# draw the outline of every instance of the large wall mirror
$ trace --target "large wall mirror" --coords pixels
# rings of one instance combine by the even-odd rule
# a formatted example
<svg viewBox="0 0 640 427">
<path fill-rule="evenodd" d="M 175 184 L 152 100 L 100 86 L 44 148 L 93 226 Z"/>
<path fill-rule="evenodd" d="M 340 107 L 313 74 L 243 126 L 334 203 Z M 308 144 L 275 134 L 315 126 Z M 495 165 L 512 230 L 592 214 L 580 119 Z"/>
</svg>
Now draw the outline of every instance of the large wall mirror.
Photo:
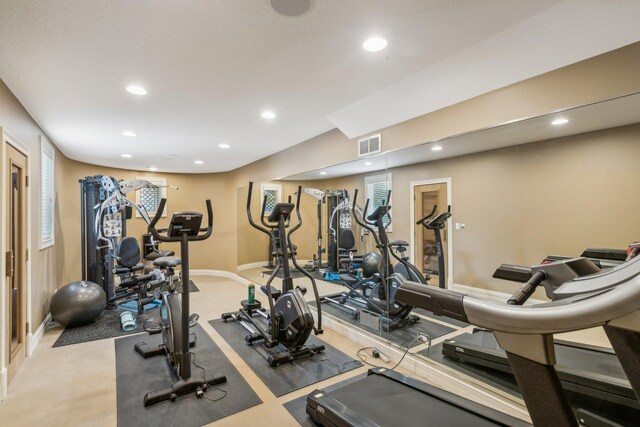
<svg viewBox="0 0 640 427">
<path fill-rule="evenodd" d="M 275 203 L 295 198 L 299 185 L 303 188 L 301 203 L 303 226 L 293 237 L 299 263 L 315 276 L 322 296 L 342 291 L 339 283 L 341 273 L 362 274 L 348 269 L 350 256 L 358 259 L 377 250 L 375 238 L 353 219 L 352 205 L 356 190 L 358 209 L 364 210 L 366 199 L 370 199 L 369 214 L 382 203 L 391 205 L 387 235 L 401 250 L 395 254 L 403 257 L 433 285 L 440 285 L 500 302 L 519 285 L 493 278 L 493 271 L 503 263 L 530 265 L 539 263 L 548 255 L 578 256 L 588 247 L 622 248 L 640 236 L 638 182 L 640 178 L 640 93 L 627 96 L 520 120 L 494 127 L 425 143 L 411 148 L 369 156 L 350 162 L 270 181 L 256 182 L 253 189 L 252 214 L 256 220 L 260 218 L 262 201 L 267 195 L 267 210 Z M 272 248 L 267 236 L 250 227 L 246 213 L 247 187 L 238 189 L 238 270 L 240 275 L 259 284 L 264 283 L 273 269 Z M 435 231 L 415 223 L 429 214 L 434 218 L 450 210 L 452 216 L 443 222 L 438 240 Z M 325 314 L 339 317 L 328 307 Z"/>
</svg>

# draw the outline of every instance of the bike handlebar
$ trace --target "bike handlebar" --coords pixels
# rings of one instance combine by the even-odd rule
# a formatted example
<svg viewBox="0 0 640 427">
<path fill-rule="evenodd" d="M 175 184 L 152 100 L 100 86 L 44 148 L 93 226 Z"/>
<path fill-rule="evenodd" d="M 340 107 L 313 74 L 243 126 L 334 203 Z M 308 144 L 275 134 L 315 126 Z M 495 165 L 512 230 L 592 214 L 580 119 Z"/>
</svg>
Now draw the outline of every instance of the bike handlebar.
<svg viewBox="0 0 640 427">
<path fill-rule="evenodd" d="M 430 218 L 434 215 L 437 209 L 438 205 L 434 205 L 434 206 L 431 212 L 427 215 L 422 218 L 416 222 L 416 225 L 420 225 L 421 224 L 426 226 L 426 225 L 425 221 Z"/>
<path fill-rule="evenodd" d="M 176 242 L 181 240 L 180 236 L 171 237 L 167 235 L 161 235 L 160 230 L 168 230 L 168 228 L 156 229 L 156 225 L 162 216 L 166 205 L 166 199 L 162 197 L 157 211 L 153 219 L 149 225 L 148 230 L 154 238 L 162 242 Z M 206 200 L 207 214 L 207 227 L 198 229 L 199 232 L 204 232 L 204 234 L 199 234 L 196 236 L 189 236 L 189 241 L 199 241 L 207 239 L 211 235 L 213 228 L 213 211 L 210 198 Z"/>
</svg>

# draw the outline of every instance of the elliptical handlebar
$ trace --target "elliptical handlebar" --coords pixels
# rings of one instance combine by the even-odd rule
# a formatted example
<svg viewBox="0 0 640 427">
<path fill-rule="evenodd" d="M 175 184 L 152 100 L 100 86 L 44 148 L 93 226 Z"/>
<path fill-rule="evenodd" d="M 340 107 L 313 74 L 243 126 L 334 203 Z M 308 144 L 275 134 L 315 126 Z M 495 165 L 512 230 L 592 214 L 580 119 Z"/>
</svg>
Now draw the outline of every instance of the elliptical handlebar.
<svg viewBox="0 0 640 427">
<path fill-rule="evenodd" d="M 357 214 L 358 209 L 357 204 L 358 189 L 355 189 L 352 204 L 352 210 L 353 216 L 356 222 L 362 227 L 369 231 L 373 235 L 376 245 L 380 246 L 381 244 L 377 231 L 372 227 L 374 224 L 367 221 L 366 216 L 368 209 L 369 203 L 369 199 L 366 201 L 364 210 L 361 211 L 362 219 L 359 218 Z"/>
<path fill-rule="evenodd" d="M 262 227 L 254 222 L 251 211 L 251 203 L 253 186 L 253 182 L 250 180 L 249 184 L 247 200 L 246 207 L 247 214 L 250 225 L 271 237 L 269 230 L 267 229 L 268 225 L 263 222 L 264 214 L 266 207 L 266 203 L 263 202 L 261 213 L 261 221 L 266 227 Z M 266 201 L 266 195 L 265 198 Z"/>
<path fill-rule="evenodd" d="M 290 236 L 297 230 L 301 227 L 302 223 L 302 217 L 300 211 L 300 204 L 301 200 L 302 186 L 298 186 L 296 201 L 295 206 L 296 215 L 298 220 L 298 224 L 297 224 L 292 228 L 289 231 L 287 235 L 287 240 L 289 240 L 289 244 L 291 244 L 290 240 Z M 289 196 L 289 203 L 291 203 L 291 196 Z"/>
<path fill-rule="evenodd" d="M 157 211 L 153 219 L 148 226 L 148 231 L 152 234 L 153 238 L 161 242 L 177 242 L 181 241 L 180 235 L 175 236 L 161 235 L 160 232 L 168 232 L 167 228 L 156 229 L 156 226 L 163 214 L 166 204 L 166 198 L 162 198 Z M 207 214 L 207 227 L 198 229 L 199 233 L 203 232 L 205 234 L 192 235 L 187 239 L 190 241 L 199 241 L 207 239 L 211 235 L 213 227 L 213 211 L 210 198 L 206 200 Z"/>
</svg>

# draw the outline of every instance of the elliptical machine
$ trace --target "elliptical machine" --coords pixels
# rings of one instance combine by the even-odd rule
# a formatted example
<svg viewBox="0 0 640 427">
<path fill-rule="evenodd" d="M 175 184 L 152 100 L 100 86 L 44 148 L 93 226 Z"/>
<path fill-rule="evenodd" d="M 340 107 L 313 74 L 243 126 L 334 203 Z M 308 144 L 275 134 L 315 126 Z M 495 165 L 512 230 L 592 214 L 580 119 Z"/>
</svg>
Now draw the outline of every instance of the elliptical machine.
<svg viewBox="0 0 640 427">
<path fill-rule="evenodd" d="M 277 203 L 265 222 L 266 201 L 268 197 L 264 197 L 261 210 L 261 226 L 254 222 L 251 211 L 251 203 L 253 183 L 250 181 L 246 206 L 249 223 L 255 228 L 268 235 L 274 247 L 274 255 L 277 261 L 276 267 L 261 290 L 267 295 L 269 306 L 268 314 L 259 300 L 241 300 L 241 308 L 236 312 L 222 314 L 223 321 L 234 320 L 249 332 L 245 339 L 248 344 L 260 343 L 269 349 L 279 346 L 284 349 L 278 352 L 270 352 L 268 359 L 269 365 L 273 367 L 305 357 L 310 357 L 325 350 L 324 345 L 309 345 L 305 343 L 312 332 L 316 335 L 322 334 L 322 313 L 318 291 L 315 280 L 308 272 L 299 266 L 295 258 L 296 254 L 291 239 L 291 234 L 301 227 L 300 202 L 302 187 L 298 187 L 296 204 L 291 203 L 290 197 L 288 203 Z M 299 287 L 294 287 L 289 264 L 290 260 L 298 271 L 308 278 L 311 282 L 317 306 L 318 318 L 318 327 L 314 326 L 314 318 L 304 297 L 306 289 Z M 273 287 L 271 283 L 282 268 L 284 274 L 281 291 Z M 294 208 L 298 219 L 298 224 L 286 232 Z M 266 320 L 268 326 L 265 330 L 258 318 Z"/>
<path fill-rule="evenodd" d="M 148 229 L 156 240 L 163 242 L 180 242 L 181 259 L 171 256 L 158 258 L 153 262 L 156 266 L 168 268 L 170 275 L 169 290 L 162 295 L 161 318 L 160 324 L 151 321 L 145 324 L 145 329 L 150 335 L 162 333 L 163 343 L 156 348 L 151 348 L 145 343 L 136 343 L 135 350 L 144 358 L 160 355 L 165 355 L 173 378 L 175 382 L 169 387 L 144 394 L 144 403 L 145 407 L 167 400 L 175 401 L 179 395 L 195 392 L 201 398 L 208 387 L 226 382 L 226 377 L 218 373 L 197 378 L 191 377 L 192 358 L 191 347 L 195 346 L 195 340 L 190 339 L 189 329 L 197 324 L 199 316 L 195 313 L 190 315 L 189 266 L 189 241 L 203 241 L 212 234 L 213 214 L 210 200 L 206 200 L 208 219 L 207 228 L 201 228 L 203 214 L 191 211 L 174 213 L 167 229 L 158 229 L 154 228 L 164 212 L 166 199 L 162 198 L 158 210 Z M 173 269 L 182 263 L 182 299 L 176 291 L 173 278 Z"/>
<path fill-rule="evenodd" d="M 364 210 L 360 210 L 357 205 L 358 190 L 356 188 L 352 204 L 353 217 L 358 224 L 365 229 L 373 236 L 381 256 L 379 271 L 370 277 L 364 278 L 353 285 L 345 284 L 349 290 L 338 297 L 329 296 L 322 299 L 348 310 L 364 324 L 377 330 L 392 330 L 418 322 L 420 318 L 411 314 L 412 306 L 400 303 L 395 300 L 395 292 L 406 279 L 404 275 L 394 272 L 390 258 L 390 248 L 391 244 L 388 239 L 384 217 L 388 215 L 391 208 L 386 202 L 390 199 L 391 191 L 389 191 L 387 199 L 371 213 L 367 216 L 370 200 L 366 201 Z M 395 257 L 405 267 L 405 271 L 411 271 L 411 265 L 402 257 Z M 348 300 L 366 309 L 364 310 L 347 305 Z"/>
</svg>

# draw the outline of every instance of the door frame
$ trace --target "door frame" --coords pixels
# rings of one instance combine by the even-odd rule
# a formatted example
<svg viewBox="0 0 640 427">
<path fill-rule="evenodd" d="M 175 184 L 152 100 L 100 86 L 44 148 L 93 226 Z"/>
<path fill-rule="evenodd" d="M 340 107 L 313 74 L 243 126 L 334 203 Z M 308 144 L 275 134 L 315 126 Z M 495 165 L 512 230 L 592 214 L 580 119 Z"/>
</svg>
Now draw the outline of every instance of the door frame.
<svg viewBox="0 0 640 427">
<path fill-rule="evenodd" d="M 450 206 L 451 205 L 452 197 L 452 181 L 451 177 L 445 177 L 426 180 L 412 181 L 409 183 L 410 205 L 410 262 L 415 265 L 414 259 L 415 231 L 416 222 L 415 215 L 415 202 L 414 197 L 415 191 L 415 187 L 424 185 L 439 184 L 447 184 L 447 200 Z M 453 237 L 452 218 L 450 217 L 447 221 L 447 225 L 446 229 L 447 233 L 447 252 L 448 256 L 447 263 L 447 288 L 451 288 L 453 284 Z"/>
<path fill-rule="evenodd" d="M 6 298 L 7 289 L 5 257 L 6 249 L 5 240 L 3 237 L 0 241 L 0 272 L 0 317 L 1 321 L 0 334 L 0 401 L 6 397 L 8 384 L 8 354 L 7 343 L 8 311 L 7 306 L 8 302 Z M 6 144 L 8 144 L 26 156 L 27 160 L 27 175 L 30 181 L 32 173 L 31 160 L 31 150 L 5 129 L 0 127 L 1 154 L 0 159 L 0 235 L 5 237 L 8 223 L 5 213 L 6 207 L 6 195 L 5 163 L 7 156 Z M 26 333 L 25 352 L 25 357 L 29 357 L 33 351 L 31 347 L 32 327 L 31 278 L 31 260 L 33 256 L 31 241 L 31 190 L 32 186 L 30 182 L 26 187 L 26 212 L 25 216 L 26 224 L 26 248 L 28 252 L 28 258 L 26 262 L 26 319 L 28 326 Z"/>
</svg>

